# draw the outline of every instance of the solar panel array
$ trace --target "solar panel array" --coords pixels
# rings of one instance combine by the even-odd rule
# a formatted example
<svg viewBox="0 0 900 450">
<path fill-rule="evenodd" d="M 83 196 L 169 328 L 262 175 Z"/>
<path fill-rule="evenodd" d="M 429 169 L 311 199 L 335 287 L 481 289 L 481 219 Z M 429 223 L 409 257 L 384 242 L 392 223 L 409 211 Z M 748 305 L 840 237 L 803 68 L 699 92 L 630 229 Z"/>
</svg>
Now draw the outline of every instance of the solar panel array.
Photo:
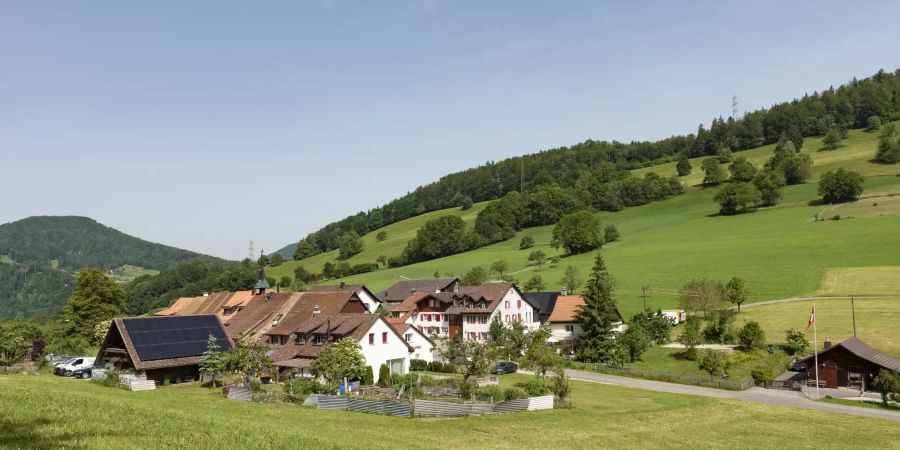
<svg viewBox="0 0 900 450">
<path fill-rule="evenodd" d="M 229 350 L 231 346 L 223 328 L 215 316 L 211 315 L 199 315 L 197 316 L 182 316 L 124 319 L 123 323 L 130 336 L 139 357 L 143 361 L 200 356 L 207 350 L 209 336 L 214 335 L 220 351 Z"/>
</svg>

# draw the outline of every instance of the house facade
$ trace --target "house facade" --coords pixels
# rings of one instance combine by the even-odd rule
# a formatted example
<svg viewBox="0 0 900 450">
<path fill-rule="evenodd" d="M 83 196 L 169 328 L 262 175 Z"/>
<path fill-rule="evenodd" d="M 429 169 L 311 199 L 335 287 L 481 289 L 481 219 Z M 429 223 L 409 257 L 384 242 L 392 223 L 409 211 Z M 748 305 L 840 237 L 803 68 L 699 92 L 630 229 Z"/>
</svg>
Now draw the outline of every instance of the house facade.
<svg viewBox="0 0 900 450">
<path fill-rule="evenodd" d="M 829 341 L 825 341 L 823 350 L 818 353 L 818 378 L 825 388 L 850 388 L 864 391 L 870 388 L 881 370 L 887 370 L 900 374 L 900 359 L 875 349 L 856 337 L 852 337 L 834 345 Z M 807 380 L 816 380 L 816 359 L 814 355 L 803 360 L 807 366 Z"/>
<path fill-rule="evenodd" d="M 568 295 L 559 295 L 556 299 L 553 309 L 547 321 L 550 325 L 551 336 L 548 342 L 556 343 L 567 342 L 576 343 L 585 332 L 577 319 L 578 310 L 586 303 L 582 296 Z M 614 324 L 613 332 L 621 333 L 627 330 L 627 326 L 617 308 L 615 312 L 618 320 Z"/>
</svg>

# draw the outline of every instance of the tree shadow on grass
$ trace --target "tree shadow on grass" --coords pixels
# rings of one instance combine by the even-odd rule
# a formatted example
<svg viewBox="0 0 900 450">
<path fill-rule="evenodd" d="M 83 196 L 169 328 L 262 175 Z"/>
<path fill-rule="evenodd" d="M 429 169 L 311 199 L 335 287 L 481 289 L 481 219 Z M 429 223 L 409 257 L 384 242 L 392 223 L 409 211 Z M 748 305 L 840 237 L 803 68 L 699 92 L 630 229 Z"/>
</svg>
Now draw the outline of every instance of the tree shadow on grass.
<svg viewBox="0 0 900 450">
<path fill-rule="evenodd" d="M 9 417 L 2 417 L 0 421 L 0 447 L 5 448 L 55 449 L 60 448 L 73 448 L 84 447 L 75 442 L 78 435 L 70 432 L 56 433 L 44 429 L 52 424 L 51 420 L 45 418 L 32 420 L 21 420 Z"/>
</svg>

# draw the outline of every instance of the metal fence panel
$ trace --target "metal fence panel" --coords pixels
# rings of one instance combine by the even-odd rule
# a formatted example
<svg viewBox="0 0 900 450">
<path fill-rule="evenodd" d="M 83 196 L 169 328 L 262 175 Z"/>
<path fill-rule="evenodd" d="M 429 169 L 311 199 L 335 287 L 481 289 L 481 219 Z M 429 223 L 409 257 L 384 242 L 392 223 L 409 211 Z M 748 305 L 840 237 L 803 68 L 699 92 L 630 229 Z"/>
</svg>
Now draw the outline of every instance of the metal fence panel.
<svg viewBox="0 0 900 450">
<path fill-rule="evenodd" d="M 346 410 L 348 405 L 348 399 L 340 396 L 320 395 L 318 398 L 317 408 L 324 410 Z"/>
<path fill-rule="evenodd" d="M 318 402 L 319 394 L 312 394 L 308 396 L 307 396 L 303 403 L 303 406 L 317 406 Z"/>
<path fill-rule="evenodd" d="M 457 417 L 470 415 L 472 411 L 472 405 L 429 400 L 415 399 L 415 416 L 440 417 Z M 492 404 L 487 406 L 493 407 Z"/>
<path fill-rule="evenodd" d="M 494 409 L 494 413 L 509 413 L 527 411 L 529 410 L 529 399 L 525 399 L 509 400 L 495 404 Z"/>
<path fill-rule="evenodd" d="M 553 409 L 554 405 L 554 395 L 546 395 L 548 396 L 531 397 L 529 398 L 528 411 L 540 410 Z"/>
</svg>

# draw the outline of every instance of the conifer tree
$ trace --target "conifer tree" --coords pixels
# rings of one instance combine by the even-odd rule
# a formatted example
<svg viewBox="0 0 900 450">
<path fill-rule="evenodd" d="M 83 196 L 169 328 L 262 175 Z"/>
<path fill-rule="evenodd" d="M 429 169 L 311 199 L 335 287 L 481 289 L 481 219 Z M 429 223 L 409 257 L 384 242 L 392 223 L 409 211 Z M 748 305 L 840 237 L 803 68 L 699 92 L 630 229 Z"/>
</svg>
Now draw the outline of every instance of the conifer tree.
<svg viewBox="0 0 900 450">
<path fill-rule="evenodd" d="M 579 355 L 581 359 L 585 361 L 611 363 L 617 358 L 616 351 L 616 345 L 613 333 L 613 326 L 619 319 L 616 309 L 616 304 L 613 298 L 613 280 L 608 272 L 601 254 L 598 254 L 588 282 L 585 288 L 585 305 L 578 310 L 576 318 L 584 330 L 584 334 Z"/>
</svg>

